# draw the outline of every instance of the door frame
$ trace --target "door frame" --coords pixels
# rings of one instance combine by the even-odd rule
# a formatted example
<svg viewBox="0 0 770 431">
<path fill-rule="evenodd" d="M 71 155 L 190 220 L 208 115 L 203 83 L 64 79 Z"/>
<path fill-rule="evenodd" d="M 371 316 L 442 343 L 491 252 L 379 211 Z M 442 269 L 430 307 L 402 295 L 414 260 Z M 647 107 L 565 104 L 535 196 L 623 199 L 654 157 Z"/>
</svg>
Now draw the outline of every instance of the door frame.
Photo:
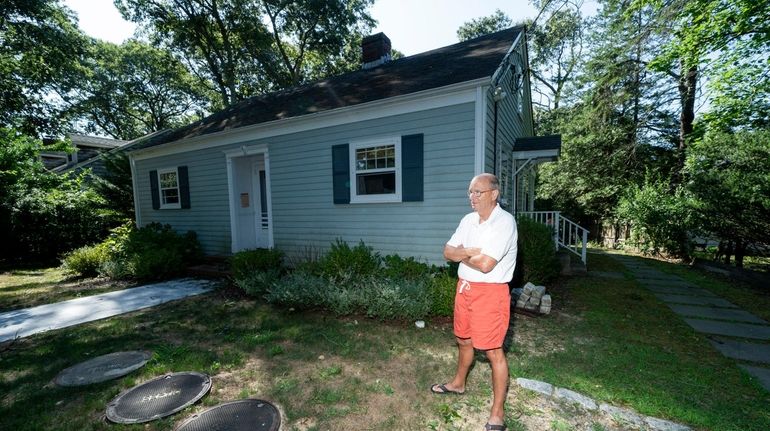
<svg viewBox="0 0 770 431">
<path fill-rule="evenodd" d="M 268 248 L 274 248 L 273 222 L 272 211 L 271 186 L 270 181 L 270 168 L 268 148 L 266 144 L 248 146 L 244 145 L 238 148 L 225 151 L 227 172 L 229 206 L 231 230 L 231 252 L 236 253 L 239 249 L 239 233 L 237 211 L 238 202 L 234 194 L 235 185 L 234 180 L 235 176 L 233 160 L 238 158 L 259 155 L 263 155 L 265 168 L 265 182 L 268 218 Z M 256 211 L 258 225 L 261 225 L 261 211 Z"/>
</svg>

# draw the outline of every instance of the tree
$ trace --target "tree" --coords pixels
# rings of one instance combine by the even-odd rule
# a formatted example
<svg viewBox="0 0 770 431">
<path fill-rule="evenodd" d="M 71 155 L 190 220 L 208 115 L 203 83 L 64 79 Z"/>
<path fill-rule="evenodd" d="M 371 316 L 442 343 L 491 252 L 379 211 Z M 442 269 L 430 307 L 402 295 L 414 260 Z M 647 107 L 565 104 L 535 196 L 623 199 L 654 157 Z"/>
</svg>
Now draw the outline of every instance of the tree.
<svg viewBox="0 0 770 431">
<path fill-rule="evenodd" d="M 93 41 L 91 55 L 86 64 L 82 86 L 75 92 L 70 113 L 85 122 L 85 132 L 106 134 L 118 139 L 130 140 L 157 131 L 178 126 L 192 122 L 204 112 L 208 104 L 206 95 L 196 79 L 188 72 L 184 65 L 168 52 L 137 41 L 128 41 L 121 45 Z"/>
<path fill-rule="evenodd" d="M 685 167 L 687 181 L 686 188 L 692 197 L 693 206 L 698 215 L 697 219 L 702 232 L 732 243 L 734 247 L 736 266 L 743 267 L 743 256 L 752 244 L 770 245 L 770 196 L 770 129 L 755 131 L 740 131 L 735 133 L 713 132 L 707 133 L 703 139 L 692 144 L 688 150 Z"/>
<path fill-rule="evenodd" d="M 31 135 L 54 134 L 62 129 L 61 111 L 64 107 L 60 96 L 66 94 L 80 83 L 75 78 L 80 67 L 80 61 L 85 54 L 86 38 L 77 28 L 71 11 L 62 7 L 54 0 L 6 0 L 0 10 L 0 101 L 0 126 L 13 127 Z"/>
<path fill-rule="evenodd" d="M 457 31 L 457 37 L 461 42 L 509 28 L 512 26 L 512 21 L 505 13 L 497 8 L 494 13 L 489 16 L 473 19 L 461 25 Z"/>
<path fill-rule="evenodd" d="M 95 192 L 103 198 L 104 203 L 100 208 L 118 220 L 133 220 L 135 215 L 134 209 L 132 176 L 130 164 L 128 156 L 125 152 L 117 152 L 115 153 L 107 153 L 102 156 L 105 165 L 106 173 L 100 176 L 92 175 L 91 180 L 92 187 Z"/>
<path fill-rule="evenodd" d="M 371 28 L 373 21 L 366 11 L 373 0 L 175 0 L 116 0 L 116 5 L 126 19 L 141 24 L 155 44 L 168 48 L 179 58 L 185 61 L 192 72 L 218 96 L 216 109 L 247 97 L 278 89 L 299 85 L 309 79 L 318 77 L 316 71 L 320 63 L 308 60 L 313 57 L 323 58 L 328 63 L 344 62 L 345 48 Z"/>
<path fill-rule="evenodd" d="M 543 15 L 542 24 L 532 23 L 529 32 L 532 43 L 532 51 L 530 61 L 530 74 L 534 80 L 533 91 L 539 94 L 541 100 L 546 99 L 545 103 L 533 100 L 539 111 L 539 116 L 550 111 L 559 109 L 566 87 L 573 81 L 581 66 L 583 49 L 583 43 L 585 24 L 581 12 L 582 2 L 576 3 L 566 2 L 557 9 L 552 11 L 544 9 L 550 15 Z M 540 8 L 546 5 L 542 6 L 535 2 L 536 6 Z"/>
</svg>

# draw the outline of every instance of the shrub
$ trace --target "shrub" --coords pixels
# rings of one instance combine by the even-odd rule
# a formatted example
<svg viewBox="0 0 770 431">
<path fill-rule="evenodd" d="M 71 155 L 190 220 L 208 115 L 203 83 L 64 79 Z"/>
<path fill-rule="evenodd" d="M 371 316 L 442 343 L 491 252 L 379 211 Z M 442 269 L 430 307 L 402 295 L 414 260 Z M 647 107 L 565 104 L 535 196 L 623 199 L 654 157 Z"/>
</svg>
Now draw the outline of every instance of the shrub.
<svg viewBox="0 0 770 431">
<path fill-rule="evenodd" d="M 252 249 L 238 252 L 230 258 L 230 265 L 233 275 L 236 280 L 246 278 L 255 272 L 276 271 L 280 274 L 283 270 L 283 266 L 282 261 L 283 257 L 283 253 L 276 249 Z"/>
<path fill-rule="evenodd" d="M 235 284 L 248 295 L 254 297 L 258 297 L 268 292 L 273 285 L 281 280 L 281 271 L 277 269 L 272 268 L 265 270 L 259 270 L 244 274 L 239 277 L 234 277 Z"/>
<path fill-rule="evenodd" d="M 82 276 L 90 277 L 98 275 L 101 267 L 107 261 L 108 255 L 108 251 L 103 243 L 98 245 L 81 247 L 70 252 L 64 256 L 63 262 L 63 266 L 66 271 Z"/>
<path fill-rule="evenodd" d="M 300 309 L 327 308 L 326 296 L 329 289 L 329 282 L 325 279 L 319 276 L 305 271 L 295 270 L 279 280 L 272 284 L 265 297 L 267 302 Z"/>
<path fill-rule="evenodd" d="M 397 280 L 377 278 L 373 277 L 367 281 L 365 288 L 369 293 L 365 307 L 366 316 L 384 319 L 413 319 L 425 317 L 430 313 L 432 303 L 424 281 L 420 280 Z"/>
<path fill-rule="evenodd" d="M 348 274 L 359 276 L 367 276 L 376 274 L 380 270 L 382 263 L 382 259 L 378 253 L 374 252 L 372 248 L 367 246 L 361 241 L 359 244 L 352 248 L 345 242 L 338 238 L 331 246 L 330 251 L 319 260 L 318 265 L 318 269 L 321 275 L 327 278 L 343 277 Z"/>
<path fill-rule="evenodd" d="M 454 304 L 457 282 L 458 280 L 456 276 L 452 274 L 450 270 L 445 270 L 436 275 L 431 281 L 428 287 L 429 293 L 431 300 L 431 314 L 438 316 L 452 316 L 454 309 Z"/>
<path fill-rule="evenodd" d="M 548 226 L 525 217 L 517 220 L 519 242 L 518 247 L 518 252 L 521 256 L 516 265 L 521 264 L 523 268 L 523 277 L 522 284 L 528 282 L 541 285 L 549 283 L 557 278 L 560 271 L 560 267 L 553 240 L 553 229 Z"/>
<path fill-rule="evenodd" d="M 403 258 L 397 255 L 387 255 L 383 260 L 384 264 L 383 275 L 388 278 L 397 279 L 415 280 L 431 276 L 433 274 L 438 270 L 433 266 L 418 261 L 413 257 Z"/>
<path fill-rule="evenodd" d="M 200 259 L 202 252 L 195 233 L 190 231 L 184 234 L 179 234 L 173 231 L 170 225 L 162 225 L 158 223 L 153 223 L 141 228 L 135 228 L 130 224 L 126 224 L 113 230 L 109 238 L 104 242 L 104 246 L 108 249 L 109 257 L 102 267 L 102 273 L 113 278 L 160 279 L 170 278 L 179 274 L 190 264 Z"/>
<path fill-rule="evenodd" d="M 691 225 L 691 218 L 686 197 L 681 191 L 672 192 L 667 181 L 647 179 L 643 186 L 631 185 L 625 195 L 621 198 L 618 209 L 618 217 L 632 225 L 631 234 L 631 241 L 646 254 L 658 254 L 663 253 L 678 257 L 689 258 L 692 248 L 688 233 Z"/>
</svg>

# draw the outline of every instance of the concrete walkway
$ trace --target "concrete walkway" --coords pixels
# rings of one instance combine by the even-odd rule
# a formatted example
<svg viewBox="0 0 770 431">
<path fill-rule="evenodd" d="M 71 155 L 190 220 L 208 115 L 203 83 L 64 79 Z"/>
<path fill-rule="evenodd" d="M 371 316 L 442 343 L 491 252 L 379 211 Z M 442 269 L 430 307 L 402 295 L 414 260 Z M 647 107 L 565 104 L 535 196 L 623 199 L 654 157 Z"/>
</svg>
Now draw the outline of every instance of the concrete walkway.
<svg viewBox="0 0 770 431">
<path fill-rule="evenodd" d="M 0 313 L 0 342 L 11 340 L 50 330 L 63 328 L 113 316 L 208 292 L 216 285 L 215 281 L 196 279 L 179 279 L 86 297 L 24 309 Z"/>
<path fill-rule="evenodd" d="M 705 334 L 713 346 L 725 356 L 737 360 L 740 367 L 757 379 L 764 388 L 770 391 L 770 343 L 770 323 L 748 312 L 707 290 L 698 287 L 677 276 L 659 271 L 643 263 L 640 259 L 629 256 L 611 255 L 621 262 L 631 271 L 637 282 L 649 290 L 697 332 Z"/>
</svg>

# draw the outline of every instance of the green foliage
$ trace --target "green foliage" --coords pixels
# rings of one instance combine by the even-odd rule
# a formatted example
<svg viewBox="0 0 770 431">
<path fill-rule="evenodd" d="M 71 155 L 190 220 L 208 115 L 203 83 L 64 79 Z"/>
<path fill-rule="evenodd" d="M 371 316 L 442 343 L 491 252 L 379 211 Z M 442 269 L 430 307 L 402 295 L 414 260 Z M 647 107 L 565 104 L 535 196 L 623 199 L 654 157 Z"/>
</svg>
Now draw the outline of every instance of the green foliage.
<svg viewBox="0 0 770 431">
<path fill-rule="evenodd" d="M 102 266 L 108 260 L 108 249 L 104 243 L 91 246 L 84 246 L 74 250 L 66 254 L 63 259 L 63 266 L 66 271 L 85 277 L 92 277 L 98 275 Z"/>
<path fill-rule="evenodd" d="M 663 253 L 677 257 L 686 258 L 690 256 L 692 246 L 689 237 L 689 231 L 691 227 L 691 214 L 686 197 L 681 190 L 672 191 L 669 183 L 665 181 L 648 179 L 643 186 L 631 186 L 621 201 L 618 210 L 618 217 L 632 226 L 631 242 L 647 254 L 658 254 Z"/>
<path fill-rule="evenodd" d="M 331 246 L 329 252 L 318 261 L 317 269 L 321 275 L 327 278 L 342 278 L 374 275 L 380 271 L 382 264 L 382 259 L 380 255 L 361 241 L 356 246 L 351 248 L 348 244 L 340 239 L 337 239 Z"/>
<path fill-rule="evenodd" d="M 102 155 L 106 172 L 102 176 L 94 175 L 91 176 L 91 185 L 94 191 L 100 195 L 103 199 L 102 211 L 121 221 L 134 219 L 133 185 L 130 164 L 127 154 L 124 152 L 116 152 Z"/>
<path fill-rule="evenodd" d="M 102 205 L 101 197 L 84 185 L 84 174 L 80 176 L 65 180 L 55 188 L 46 189 L 38 188 L 27 190 L 25 194 L 16 198 L 11 207 L 10 221 L 12 240 L 18 247 L 17 254 L 37 259 L 48 260 L 56 258 L 61 254 L 86 244 L 93 243 L 104 237 L 111 220 L 101 216 L 96 210 Z"/>
<path fill-rule="evenodd" d="M 424 278 L 429 275 L 436 272 L 436 268 L 425 263 L 417 261 L 414 257 L 403 258 L 398 255 L 388 255 L 383 258 L 384 267 L 382 271 L 383 276 L 387 278 L 414 280 Z"/>
<path fill-rule="evenodd" d="M 735 133 L 708 133 L 703 140 L 694 143 L 688 151 L 685 167 L 687 181 L 686 188 L 692 199 L 691 203 L 694 211 L 696 227 L 704 234 L 746 245 L 751 243 L 770 244 L 770 221 L 767 216 L 770 212 L 770 130 L 752 131 L 743 131 Z"/>
<path fill-rule="evenodd" d="M 0 125 L 13 126 L 32 136 L 47 134 L 53 135 L 62 129 L 62 107 L 66 105 L 60 100 L 80 84 L 77 79 L 78 71 L 88 38 L 78 29 L 72 12 L 62 6 L 61 2 L 50 0 L 5 0 L 0 8 L 0 84 Z"/>
<path fill-rule="evenodd" d="M 180 274 L 189 265 L 199 260 L 202 254 L 195 232 L 189 231 L 183 235 L 178 234 L 172 230 L 171 226 L 153 223 L 141 228 L 135 228 L 129 223 L 113 230 L 109 238 L 104 242 L 104 246 L 108 249 L 109 257 L 102 267 L 103 274 L 116 279 L 129 278 L 145 280 L 170 278 Z"/>
<path fill-rule="evenodd" d="M 519 240 L 518 251 L 521 255 L 520 261 L 523 266 L 523 278 L 522 283 L 531 282 L 537 285 L 546 285 L 558 277 L 560 270 L 560 265 L 556 253 L 553 237 L 553 228 L 525 217 L 521 217 L 517 221 L 518 234 Z"/>
<path fill-rule="evenodd" d="M 452 316 L 454 311 L 454 303 L 457 283 L 458 281 L 457 277 L 450 271 L 440 271 L 433 279 L 432 277 L 429 287 L 429 292 L 432 304 L 431 309 L 431 314 L 438 316 Z"/>
<path fill-rule="evenodd" d="M 230 261 L 230 265 L 235 283 L 238 287 L 251 296 L 259 296 L 265 293 L 273 284 L 279 280 L 284 271 L 282 260 L 283 260 L 283 253 L 276 249 L 256 249 L 241 251 L 235 254 Z"/>
<path fill-rule="evenodd" d="M 283 271 L 283 259 L 284 255 L 280 250 L 274 249 L 252 249 L 238 252 L 230 258 L 230 265 L 234 278 L 243 278 L 255 272 L 262 272 L 272 270 Z"/>
<path fill-rule="evenodd" d="M 457 33 L 458 40 L 462 42 L 468 40 L 509 28 L 512 26 L 512 20 L 503 12 L 497 8 L 494 13 L 488 16 L 474 19 L 464 23 L 458 28 Z"/>
<path fill-rule="evenodd" d="M 71 105 L 70 114 L 82 118 L 86 132 L 104 133 L 117 138 L 131 140 L 156 131 L 177 127 L 194 121 L 207 106 L 206 97 L 198 79 L 194 78 L 181 61 L 176 58 L 167 50 L 159 49 L 135 40 L 129 40 L 120 45 L 98 41 L 92 41 L 89 56 L 84 59 L 83 84 L 79 87 Z"/>
<path fill-rule="evenodd" d="M 287 2 L 265 2 L 254 0 L 220 0 L 214 8 L 210 2 L 198 0 L 165 1 L 143 0 L 117 0 L 116 5 L 126 19 L 144 26 L 156 45 L 166 47 L 179 58 L 185 58 L 193 74 L 204 78 L 211 92 L 217 94 L 216 106 L 220 108 L 254 95 L 303 83 L 318 69 L 325 69 L 327 64 L 345 62 L 346 52 L 351 40 L 357 40 L 370 29 L 374 22 L 367 12 L 372 0 L 335 0 L 323 1 L 307 0 Z"/>
</svg>

